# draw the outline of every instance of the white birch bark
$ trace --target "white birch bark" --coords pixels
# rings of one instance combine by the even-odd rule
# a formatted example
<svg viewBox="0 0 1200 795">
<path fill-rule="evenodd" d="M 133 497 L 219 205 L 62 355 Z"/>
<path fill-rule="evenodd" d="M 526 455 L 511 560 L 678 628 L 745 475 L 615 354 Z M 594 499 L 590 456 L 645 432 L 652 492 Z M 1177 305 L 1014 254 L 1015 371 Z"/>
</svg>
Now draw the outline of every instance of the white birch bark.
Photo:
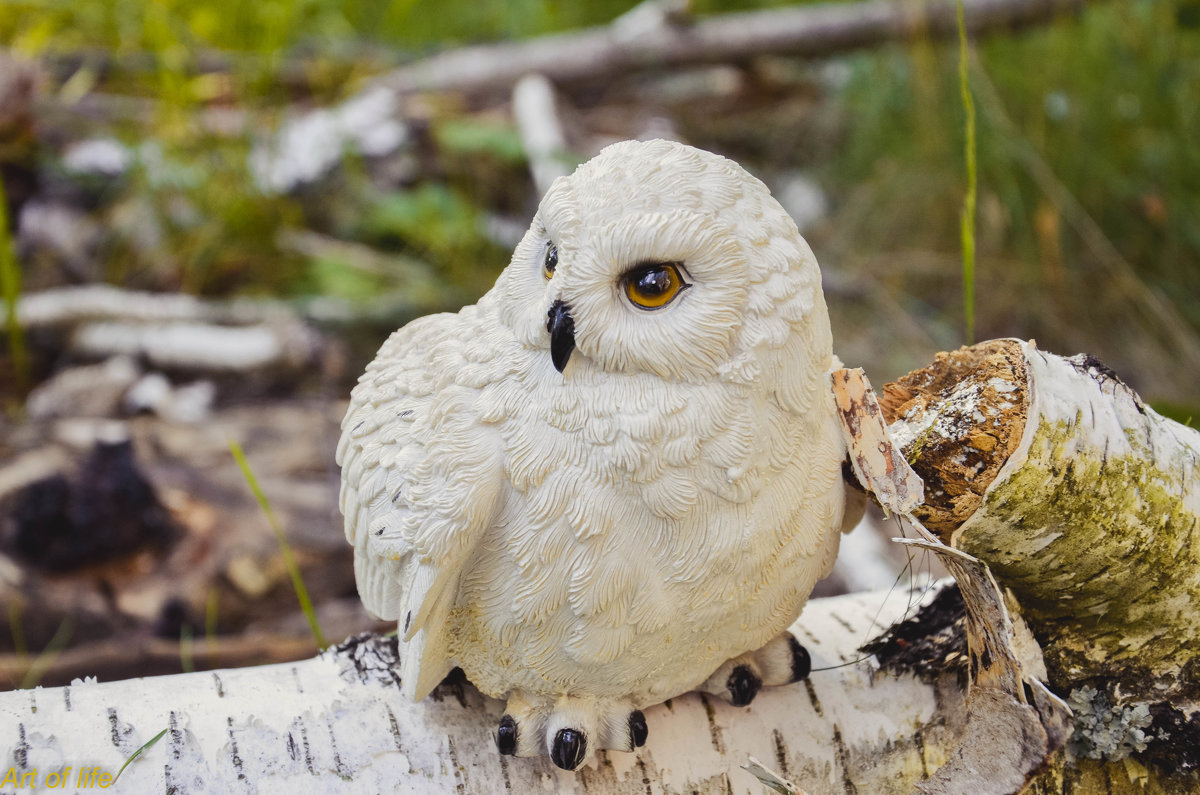
<svg viewBox="0 0 1200 795">
<path fill-rule="evenodd" d="M 393 792 L 762 793 L 762 785 L 742 767 L 752 755 L 809 793 L 903 793 L 949 758 L 965 718 L 963 695 L 952 673 L 932 686 L 909 676 L 878 675 L 856 648 L 910 608 L 908 593 L 899 590 L 817 600 L 809 605 L 795 629 L 819 668 L 850 663 L 844 667 L 815 671 L 807 681 L 765 690 L 745 709 L 703 695 L 692 693 L 645 711 L 650 731 L 647 745 L 635 753 L 604 752 L 578 774 L 558 770 L 546 759 L 519 759 L 498 755 L 492 736 L 504 706 L 465 685 L 459 693 L 447 685 L 418 704 L 402 700 L 391 671 L 367 644 L 352 652 L 279 665 L 10 692 L 0 694 L 0 778 L 12 767 L 19 776 L 34 770 L 40 783 L 52 772 L 97 768 L 114 776 L 127 757 L 164 728 L 166 735 L 125 770 L 113 791 L 195 793 Z M 362 674 L 352 664 L 357 653 Z"/>
</svg>

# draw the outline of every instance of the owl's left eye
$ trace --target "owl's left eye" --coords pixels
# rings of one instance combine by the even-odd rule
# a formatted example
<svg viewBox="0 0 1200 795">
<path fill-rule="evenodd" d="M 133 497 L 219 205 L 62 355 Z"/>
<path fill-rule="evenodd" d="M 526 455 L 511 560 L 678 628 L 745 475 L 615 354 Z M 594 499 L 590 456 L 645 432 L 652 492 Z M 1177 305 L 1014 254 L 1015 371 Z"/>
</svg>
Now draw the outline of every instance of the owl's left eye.
<svg viewBox="0 0 1200 795">
<path fill-rule="evenodd" d="M 683 279 L 678 263 L 651 263 L 635 267 L 624 276 L 624 284 L 626 295 L 635 306 L 642 309 L 657 309 L 670 303 L 678 294 L 691 285 Z"/>
<path fill-rule="evenodd" d="M 543 275 L 548 280 L 553 277 L 556 268 L 558 263 L 558 250 L 556 245 L 548 241 L 544 257 L 543 266 Z"/>
</svg>

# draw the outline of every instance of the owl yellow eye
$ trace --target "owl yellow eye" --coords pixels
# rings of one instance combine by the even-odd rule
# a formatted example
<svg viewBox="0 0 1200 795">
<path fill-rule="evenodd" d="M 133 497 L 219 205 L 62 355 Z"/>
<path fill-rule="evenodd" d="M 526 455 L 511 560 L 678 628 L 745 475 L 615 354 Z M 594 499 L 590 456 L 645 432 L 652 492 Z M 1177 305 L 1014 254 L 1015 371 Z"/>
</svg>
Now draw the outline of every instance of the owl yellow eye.
<svg viewBox="0 0 1200 795">
<path fill-rule="evenodd" d="M 636 267 L 624 277 L 626 295 L 635 306 L 644 309 L 656 309 L 667 305 L 683 290 L 691 285 L 683 280 L 677 263 L 652 263 Z"/>
<path fill-rule="evenodd" d="M 557 246 L 552 243 L 548 243 L 544 257 L 543 266 L 543 275 L 548 280 L 553 277 L 556 268 L 558 263 L 558 251 Z"/>
</svg>

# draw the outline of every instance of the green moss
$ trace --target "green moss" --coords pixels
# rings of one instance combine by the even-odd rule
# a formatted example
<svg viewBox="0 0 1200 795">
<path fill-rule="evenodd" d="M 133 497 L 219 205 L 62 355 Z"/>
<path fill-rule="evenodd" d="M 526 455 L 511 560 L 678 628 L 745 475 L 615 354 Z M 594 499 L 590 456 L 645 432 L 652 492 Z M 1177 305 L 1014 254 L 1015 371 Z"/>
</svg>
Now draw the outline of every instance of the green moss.
<svg viewBox="0 0 1200 795">
<path fill-rule="evenodd" d="M 1126 660 L 1153 671 L 1164 671 L 1181 665 L 1196 654 L 1199 547 L 1192 542 L 1198 518 L 1182 506 L 1180 477 L 1162 469 L 1172 461 L 1159 459 L 1157 467 L 1144 437 L 1134 430 L 1125 431 L 1133 451 L 1123 456 L 1078 453 L 1078 424 L 1085 420 L 1080 413 L 1073 422 L 1042 422 L 1035 433 L 1028 460 L 1018 471 L 989 490 L 981 513 L 965 526 L 957 544 L 990 565 L 998 580 L 1017 595 L 1036 634 L 1046 640 L 1047 662 L 1073 681 L 1095 675 Z"/>
</svg>

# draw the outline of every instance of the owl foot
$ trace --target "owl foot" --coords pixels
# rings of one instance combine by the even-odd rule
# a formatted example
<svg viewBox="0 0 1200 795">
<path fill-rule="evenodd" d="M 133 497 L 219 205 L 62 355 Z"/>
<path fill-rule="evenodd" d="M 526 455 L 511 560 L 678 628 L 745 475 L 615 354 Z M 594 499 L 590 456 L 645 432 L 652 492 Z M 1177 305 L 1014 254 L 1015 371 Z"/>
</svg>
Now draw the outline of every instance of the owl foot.
<svg viewBox="0 0 1200 795">
<path fill-rule="evenodd" d="M 627 700 L 610 701 L 587 697 L 563 696 L 553 700 L 535 696 L 530 697 L 518 693 L 511 696 L 496 733 L 497 748 L 501 754 L 528 757 L 548 753 L 555 765 L 566 770 L 574 770 L 580 767 L 595 749 L 630 751 L 645 744 L 648 730 L 644 715 Z"/>
<path fill-rule="evenodd" d="M 808 652 L 790 632 L 783 632 L 760 649 L 739 656 L 725 662 L 697 690 L 723 697 L 735 706 L 745 706 L 750 704 L 762 686 L 774 686 L 792 683 L 807 677 L 811 669 L 811 660 Z"/>
</svg>

